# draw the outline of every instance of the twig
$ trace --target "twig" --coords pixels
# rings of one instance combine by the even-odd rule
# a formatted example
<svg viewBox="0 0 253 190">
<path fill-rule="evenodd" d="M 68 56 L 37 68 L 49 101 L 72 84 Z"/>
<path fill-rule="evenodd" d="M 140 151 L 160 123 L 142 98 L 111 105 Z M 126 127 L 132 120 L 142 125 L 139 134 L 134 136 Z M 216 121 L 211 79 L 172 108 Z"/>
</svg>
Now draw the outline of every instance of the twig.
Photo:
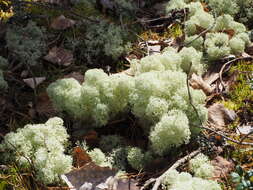
<svg viewBox="0 0 253 190">
<path fill-rule="evenodd" d="M 147 41 L 140 36 L 138 34 L 134 33 L 135 35 L 143 41 L 144 41 L 144 42 L 147 47 L 147 53 L 146 53 L 148 57 L 149 55 L 149 46 Z"/>
<path fill-rule="evenodd" d="M 252 56 L 248 56 L 250 57 L 242 57 L 236 58 L 225 63 L 222 67 L 219 73 L 219 76 L 222 87 L 225 89 L 225 85 L 222 77 L 223 72 L 226 67 L 227 66 L 237 61 L 245 59 L 252 59 Z"/>
<path fill-rule="evenodd" d="M 249 135 L 253 134 L 253 131 L 250 132 L 243 137 L 240 141 L 240 143 L 244 143 L 243 142 L 247 137 L 249 137 Z"/>
<path fill-rule="evenodd" d="M 210 128 L 204 126 L 200 126 L 196 128 L 198 128 L 205 129 L 210 131 L 226 139 L 227 139 L 227 140 L 240 145 L 248 145 L 253 146 L 253 143 L 246 142 L 242 142 L 242 140 L 238 141 L 231 138 L 227 136 L 222 133 Z"/>
<path fill-rule="evenodd" d="M 199 38 L 203 35 L 207 33 L 209 31 L 214 27 L 216 23 L 216 19 L 215 19 L 212 25 L 200 33 L 197 35 L 199 36 L 197 36 L 189 42 L 185 44 L 184 45 L 184 46 L 188 46 L 189 45 L 193 42 Z M 214 17 L 216 17 L 215 14 Z"/>
<path fill-rule="evenodd" d="M 143 190 L 147 188 L 151 183 L 155 182 L 154 186 L 153 186 L 152 190 L 157 190 L 160 185 L 161 185 L 162 181 L 169 171 L 176 169 L 178 167 L 193 157 L 194 157 L 198 154 L 200 153 L 200 149 L 196 150 L 175 162 L 173 165 L 160 176 L 157 178 L 152 178 L 145 183 L 140 190 Z"/>
</svg>

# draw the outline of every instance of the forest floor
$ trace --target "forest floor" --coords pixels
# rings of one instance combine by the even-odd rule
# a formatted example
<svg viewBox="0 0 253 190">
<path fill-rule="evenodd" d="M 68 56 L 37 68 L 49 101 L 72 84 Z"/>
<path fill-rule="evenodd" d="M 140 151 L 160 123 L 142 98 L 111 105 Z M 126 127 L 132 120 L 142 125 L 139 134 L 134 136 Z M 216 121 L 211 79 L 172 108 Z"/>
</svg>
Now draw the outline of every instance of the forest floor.
<svg viewBox="0 0 253 190">
<path fill-rule="evenodd" d="M 97 147 L 101 136 L 106 135 L 119 135 L 124 137 L 129 145 L 143 147 L 147 146 L 147 139 L 143 136 L 143 132 L 138 126 L 137 119 L 131 114 L 127 115 L 121 120 L 110 121 L 105 127 L 86 131 L 77 127 L 80 123 L 67 114 L 58 112 L 54 107 L 46 91 L 47 86 L 58 79 L 67 78 L 74 78 L 80 82 L 84 83 L 84 74 L 88 69 L 97 68 L 102 68 L 106 73 L 111 74 L 121 72 L 128 72 L 131 60 L 138 59 L 154 53 L 160 53 L 165 47 L 172 46 L 182 50 L 184 35 L 182 23 L 187 13 L 183 10 L 175 11 L 167 17 L 159 13 L 158 8 L 162 3 L 154 3 L 147 7 L 140 8 L 134 18 L 119 20 L 114 11 L 107 7 L 98 7 L 94 10 L 86 4 L 81 7 L 67 1 L 58 2 L 57 0 L 48 3 L 28 2 L 20 7 L 21 11 L 8 20 L 0 20 L 0 55 L 10 61 L 4 72 L 4 78 L 8 84 L 8 88 L 0 92 L 0 135 L 2 140 L 6 134 L 31 123 L 43 123 L 52 117 L 60 115 L 64 120 L 64 124 L 70 136 L 70 143 L 68 152 L 73 155 L 74 159 L 75 173 L 84 167 L 83 174 L 88 182 L 93 180 L 87 173 L 92 172 L 93 177 L 102 179 L 101 175 L 107 175 L 108 170 L 95 166 L 90 169 L 84 166 L 90 162 L 90 158 L 78 143 L 85 140 L 90 147 Z M 130 189 L 138 189 L 143 188 L 152 189 L 155 182 L 159 186 L 159 176 L 172 167 L 182 171 L 188 171 L 188 160 L 199 152 L 209 155 L 211 162 L 215 167 L 215 179 L 220 183 L 223 189 L 235 189 L 238 185 L 250 181 L 253 188 L 253 174 L 247 179 L 248 172 L 252 172 L 253 163 L 253 54 L 253 47 L 252 43 L 240 56 L 230 55 L 218 60 L 212 65 L 208 65 L 203 76 L 192 76 L 189 83 L 192 87 L 203 90 L 207 96 L 205 105 L 208 110 L 208 122 L 199 136 L 188 144 L 179 147 L 165 157 L 156 159 L 141 171 L 137 171 L 129 167 L 125 179 L 120 182 L 119 190 Z M 102 19 L 122 26 L 129 33 L 128 40 L 132 42 L 130 50 L 116 59 L 100 55 L 90 61 L 82 51 L 86 49 L 85 44 L 77 45 L 79 41 L 87 37 L 82 35 L 89 24 L 97 25 L 94 19 L 96 14 Z M 30 65 L 22 63 L 11 50 L 11 48 L 6 47 L 7 41 L 6 39 L 8 28 L 14 26 L 24 26 L 31 21 L 44 28 L 43 35 L 46 48 L 42 50 L 40 58 L 36 60 L 36 64 Z M 45 186 L 33 178 L 33 171 L 28 172 L 20 169 L 16 163 L 3 164 L 0 157 L 0 190 L 9 189 L 70 189 L 65 183 Z M 238 173 L 238 182 L 232 182 L 231 172 Z M 0 0 L 0 8 L 7 9 Z M 203 35 L 201 28 L 198 35 Z M 23 46 L 29 46 L 31 41 Z"/>
</svg>

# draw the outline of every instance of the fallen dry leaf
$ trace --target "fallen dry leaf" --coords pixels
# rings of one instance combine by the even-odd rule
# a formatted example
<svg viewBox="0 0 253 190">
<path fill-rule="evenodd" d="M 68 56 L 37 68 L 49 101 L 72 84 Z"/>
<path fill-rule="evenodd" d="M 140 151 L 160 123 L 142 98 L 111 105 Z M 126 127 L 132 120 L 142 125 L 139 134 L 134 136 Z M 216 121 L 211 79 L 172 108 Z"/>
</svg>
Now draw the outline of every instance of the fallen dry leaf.
<svg viewBox="0 0 253 190">
<path fill-rule="evenodd" d="M 216 103 L 217 104 L 214 104 L 208 108 L 208 121 L 212 124 L 218 127 L 221 127 L 225 125 L 225 124 L 235 120 L 237 116 L 235 112 L 232 110 L 228 110 L 228 109 L 224 107 L 224 105 Z"/>
<path fill-rule="evenodd" d="M 111 169 L 108 167 L 102 167 L 98 166 L 92 162 L 91 162 L 78 169 L 75 169 L 70 172 L 66 174 L 61 176 L 64 181 L 66 182 L 69 187 L 70 188 L 74 190 L 137 190 L 141 189 L 137 186 L 137 181 L 132 179 L 122 179 L 118 177 L 115 177 L 116 171 L 117 170 Z"/>
<path fill-rule="evenodd" d="M 63 180 L 67 183 L 68 186 L 74 190 L 79 190 L 80 188 L 85 189 L 85 187 L 87 187 L 86 189 L 94 189 L 98 186 L 102 184 L 105 185 L 105 182 L 112 177 L 114 177 L 117 171 L 108 167 L 102 167 L 98 166 L 92 162 L 90 162 L 82 167 L 71 171 L 68 173 L 61 176 Z"/>
<path fill-rule="evenodd" d="M 151 45 L 153 46 L 148 46 L 148 51 L 150 55 L 155 54 L 159 54 L 161 50 L 161 45 Z"/>
<path fill-rule="evenodd" d="M 235 166 L 233 162 L 230 162 L 224 158 L 220 156 L 215 157 L 212 161 L 211 159 L 211 163 L 214 167 L 214 177 L 217 178 L 223 178 L 227 177 L 230 172 L 233 171 L 233 170 Z"/>
<path fill-rule="evenodd" d="M 51 28 L 58 30 L 64 30 L 73 26 L 73 24 L 74 26 L 76 22 L 74 20 L 66 18 L 64 15 L 62 15 L 58 17 L 53 20 L 51 24 Z"/>
<path fill-rule="evenodd" d="M 35 88 L 45 80 L 47 79 L 44 77 L 33 77 L 35 78 L 31 78 L 23 79 L 23 80 L 27 85 L 33 89 Z"/>
<path fill-rule="evenodd" d="M 203 80 L 205 80 L 203 81 L 210 85 L 214 82 L 219 78 L 219 73 L 217 72 L 211 72 L 213 73 L 209 73 L 208 77 L 207 74 Z"/>
<path fill-rule="evenodd" d="M 240 126 L 236 128 L 236 133 L 240 135 L 246 135 L 253 131 L 253 126 L 249 125 L 243 125 L 245 126 Z"/>
<path fill-rule="evenodd" d="M 57 112 L 54 107 L 47 93 L 45 92 L 43 92 L 39 94 L 37 98 L 36 111 L 40 117 L 42 116 L 48 118 L 53 117 L 56 113 Z"/>
<path fill-rule="evenodd" d="M 219 32 L 223 32 L 227 34 L 228 34 L 230 40 L 234 35 L 235 33 L 236 32 L 232 29 L 228 29 L 226 30 L 225 30 Z"/>
<path fill-rule="evenodd" d="M 73 154 L 74 162 L 76 166 L 77 167 L 79 168 L 92 161 L 90 157 L 86 152 L 86 151 L 81 148 L 82 147 L 76 146 L 78 147 L 74 147 Z"/>
<path fill-rule="evenodd" d="M 191 86 L 195 89 L 199 89 L 203 90 L 203 92 L 207 95 L 211 94 L 213 90 L 213 88 L 207 83 L 203 80 L 201 76 L 199 76 L 194 73 L 193 72 L 190 82 Z"/>
<path fill-rule="evenodd" d="M 91 145 L 96 145 L 94 144 L 98 143 L 99 139 L 98 141 L 98 135 L 96 131 L 92 130 L 88 131 L 82 138 L 86 142 Z"/>
<path fill-rule="evenodd" d="M 70 65 L 73 61 L 74 60 L 72 52 L 63 48 L 59 47 L 52 47 L 54 48 L 50 49 L 49 53 L 45 56 L 44 57 L 45 60 L 55 64 L 66 66 Z"/>
<path fill-rule="evenodd" d="M 138 190 L 141 188 L 137 186 L 137 184 L 136 180 L 130 179 L 119 179 L 117 182 L 117 184 L 115 188 L 111 190 Z"/>
<path fill-rule="evenodd" d="M 84 81 L 84 75 L 79 72 L 72 72 L 68 74 L 63 77 L 64 78 L 73 78 L 76 79 L 81 85 Z"/>
</svg>

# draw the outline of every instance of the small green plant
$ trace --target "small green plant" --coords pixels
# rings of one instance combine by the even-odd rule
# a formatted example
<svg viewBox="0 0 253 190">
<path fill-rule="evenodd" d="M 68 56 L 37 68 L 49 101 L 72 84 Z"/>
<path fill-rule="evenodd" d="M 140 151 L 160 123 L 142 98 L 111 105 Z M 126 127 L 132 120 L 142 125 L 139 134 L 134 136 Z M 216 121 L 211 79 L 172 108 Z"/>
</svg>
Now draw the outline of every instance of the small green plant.
<svg viewBox="0 0 253 190">
<path fill-rule="evenodd" d="M 252 190 L 253 188 L 253 170 L 251 170 L 245 171 L 242 167 L 238 165 L 236 168 L 235 172 L 232 172 L 231 175 L 232 182 L 236 184 L 235 190 Z"/>
</svg>

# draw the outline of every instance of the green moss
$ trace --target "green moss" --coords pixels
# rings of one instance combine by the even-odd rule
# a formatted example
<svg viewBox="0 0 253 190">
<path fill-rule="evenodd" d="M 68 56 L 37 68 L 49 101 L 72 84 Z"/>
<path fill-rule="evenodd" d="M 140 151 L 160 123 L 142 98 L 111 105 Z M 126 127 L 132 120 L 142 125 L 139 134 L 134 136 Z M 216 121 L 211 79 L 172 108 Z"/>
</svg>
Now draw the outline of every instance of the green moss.
<svg viewBox="0 0 253 190">
<path fill-rule="evenodd" d="M 170 28 L 168 34 L 169 32 L 170 36 L 177 38 L 183 35 L 182 25 L 180 24 L 176 24 L 174 25 Z"/>
<path fill-rule="evenodd" d="M 231 91 L 229 92 L 230 102 L 227 102 L 227 106 L 230 107 L 234 108 L 236 110 L 247 110 L 247 111 L 251 116 L 253 113 L 253 97 L 252 80 L 253 66 L 252 62 L 246 62 L 242 61 L 237 64 L 237 65 L 232 67 L 231 70 L 231 75 L 232 73 L 237 76 L 235 84 L 232 87 Z"/>
</svg>

